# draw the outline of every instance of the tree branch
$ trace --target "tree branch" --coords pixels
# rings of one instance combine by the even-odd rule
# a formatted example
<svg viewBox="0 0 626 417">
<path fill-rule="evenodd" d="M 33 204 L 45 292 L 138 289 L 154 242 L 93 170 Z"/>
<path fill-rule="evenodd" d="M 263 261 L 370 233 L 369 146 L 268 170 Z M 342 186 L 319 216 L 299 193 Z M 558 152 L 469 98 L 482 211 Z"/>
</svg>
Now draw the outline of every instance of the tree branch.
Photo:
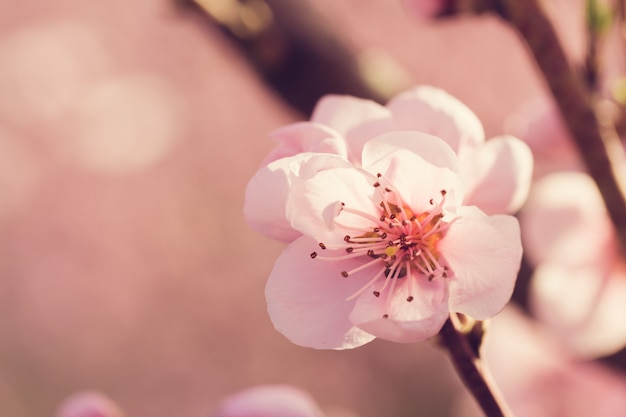
<svg viewBox="0 0 626 417">
<path fill-rule="evenodd" d="M 465 333 L 458 331 L 450 317 L 448 318 L 439 334 L 440 340 L 442 344 L 448 351 L 451 359 L 456 370 L 464 384 L 469 390 L 487 417 L 512 417 L 512 414 L 500 396 L 499 392 L 494 387 L 490 377 L 479 357 L 479 341 L 472 337 L 472 332 Z M 482 340 L 482 334 L 478 337 Z"/>
<path fill-rule="evenodd" d="M 603 120 L 596 110 L 596 97 L 588 89 L 583 77 L 569 63 L 552 24 L 537 0 L 490 0 L 494 6 L 493 9 L 518 30 L 531 51 L 556 101 L 589 173 L 597 183 L 610 217 L 615 227 L 622 251 L 626 250 L 626 159 L 622 145 L 613 125 Z"/>
</svg>

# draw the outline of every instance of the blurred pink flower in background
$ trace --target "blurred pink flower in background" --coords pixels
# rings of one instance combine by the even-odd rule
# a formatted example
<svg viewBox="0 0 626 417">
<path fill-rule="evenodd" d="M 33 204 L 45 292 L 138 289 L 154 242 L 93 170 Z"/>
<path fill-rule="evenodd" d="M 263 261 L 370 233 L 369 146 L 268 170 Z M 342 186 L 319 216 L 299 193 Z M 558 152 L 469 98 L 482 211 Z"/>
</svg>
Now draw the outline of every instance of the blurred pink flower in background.
<svg viewBox="0 0 626 417">
<path fill-rule="evenodd" d="M 124 174 L 139 171 L 155 164 L 166 156 L 186 130 L 184 96 L 165 78 L 153 70 L 122 69 L 103 32 L 77 19 L 57 19 L 12 31 L 0 39 L 0 55 L 4 64 L 0 69 L 0 89 L 5 93 L 0 99 L 0 116 L 19 129 L 31 133 L 41 129 L 47 132 L 43 141 L 50 152 L 56 157 L 86 169 L 105 174 Z"/>
<path fill-rule="evenodd" d="M 533 169 L 532 155 L 527 145 L 513 136 L 501 136 L 485 141 L 485 133 L 478 117 L 464 104 L 443 90 L 428 86 L 419 86 L 394 96 L 385 107 L 371 101 L 348 96 L 325 95 L 318 103 L 309 122 L 298 122 L 277 130 L 271 135 L 279 144 L 266 158 L 265 163 L 248 184 L 244 209 L 248 223 L 255 229 L 273 238 L 289 242 L 299 236 L 286 219 L 284 209 L 288 190 L 296 178 L 307 178 L 319 169 L 335 167 L 341 163 L 334 159 L 322 160 L 318 158 L 313 165 L 300 155 L 295 158 L 288 158 L 303 152 L 335 154 L 361 167 L 363 146 L 369 140 L 383 133 L 398 131 L 414 131 L 431 134 L 444 140 L 457 153 L 460 177 L 464 184 L 465 205 L 476 205 L 487 214 L 512 213 L 519 209 L 528 195 Z M 276 192 L 270 200 L 263 191 L 271 186 Z"/>
<path fill-rule="evenodd" d="M 494 377 L 496 383 L 516 417 L 618 417 L 623 416 L 626 409 L 626 379 L 621 373 L 597 363 L 577 360 L 564 353 L 561 346 L 551 337 L 549 330 L 526 317 L 516 309 L 510 306 L 490 322 L 483 348 L 483 356 Z M 483 415 L 471 399 L 467 398 L 459 404 L 459 410 L 456 415 L 466 417 Z"/>
<path fill-rule="evenodd" d="M 75 394 L 66 399 L 59 407 L 55 417 L 126 417 L 114 402 L 104 395 L 96 391 L 83 391 Z"/>
<path fill-rule="evenodd" d="M 371 344 L 357 352 L 334 353 L 295 348 L 274 330 L 264 313 L 263 283 L 281 247 L 250 231 L 239 213 L 243 188 L 270 147 L 262 134 L 299 117 L 265 84 L 235 47 L 203 17 L 172 9 L 173 2 L 156 0 L 85 2 L 69 0 L 30 0 L 0 4 L 0 91 L 0 190 L 1 253 L 0 300 L 3 335 L 0 341 L 0 369 L 10 388 L 0 387 L 0 414 L 18 417 L 49 416 L 62 396 L 88 385 L 102 387 L 136 416 L 202 415 L 216 399 L 245 384 L 282 380 L 299 384 L 312 391 L 320 402 L 358 410 L 364 415 L 383 415 L 396 407 L 413 410 L 412 415 L 444 415 L 455 379 L 438 352 L 431 352 L 429 344 L 405 345 Z M 409 70 L 413 80 L 440 85 L 459 96 L 479 114 L 487 132 L 499 134 L 502 117 L 542 88 L 516 35 L 493 19 L 462 19 L 459 25 L 417 25 L 396 2 L 311 2 L 337 30 L 340 39 L 355 47 L 355 53 L 380 47 Z M 246 262 L 233 262 L 232 253 L 246 253 Z M 319 369 L 333 369 L 333 378 L 319 377 Z M 390 383 L 381 384 L 381 369 Z"/>
<path fill-rule="evenodd" d="M 323 413 L 312 397 L 306 392 L 296 387 L 289 385 L 259 385 L 235 393 L 223 400 L 215 412 L 210 415 L 214 417 L 323 417 Z M 55 417 L 125 417 L 125 415 L 115 403 L 103 394 L 96 391 L 83 391 L 68 397 L 59 407 Z"/>
<path fill-rule="evenodd" d="M 441 90 L 422 86 L 395 97 L 386 107 L 351 97 L 326 96 L 317 107 L 310 123 L 297 123 L 277 132 L 282 143 L 268 160 L 276 159 L 257 173 L 247 187 L 245 212 L 249 222 L 267 235 L 294 241 L 277 260 L 266 288 L 269 313 L 276 328 L 295 343 L 310 347 L 340 349 L 358 347 L 377 337 L 398 342 L 413 342 L 433 336 L 438 332 L 452 310 L 483 320 L 499 312 L 511 296 L 521 257 L 518 223 L 513 217 L 501 215 L 488 216 L 473 204 L 481 201 L 488 211 L 507 211 L 520 204 L 519 196 L 525 197 L 532 169 L 532 159 L 526 146 L 512 136 L 485 143 L 481 123 L 468 108 Z M 483 167 L 469 161 L 476 157 L 485 162 Z M 468 187 L 470 198 L 463 198 Z M 298 151 L 313 151 L 287 156 Z M 331 149 L 338 152 L 319 153 Z"/>
<path fill-rule="evenodd" d="M 592 179 L 585 174 L 576 172 L 563 172 L 549 175 L 538 181 L 532 189 L 528 202 L 522 211 L 520 219 L 525 252 L 530 262 L 536 267 L 531 284 L 530 303 L 533 312 L 571 352 L 584 356 L 593 356 L 609 354 L 623 347 L 626 342 L 626 321 L 622 320 L 626 315 L 626 265 L 620 257 L 614 231 L 598 190 Z"/>
<path fill-rule="evenodd" d="M 306 392 L 293 386 L 287 385 L 262 385 L 243 390 L 232 395 L 223 401 L 214 414 L 211 415 L 214 417 L 322 417 L 323 414 L 313 398 Z"/>
</svg>

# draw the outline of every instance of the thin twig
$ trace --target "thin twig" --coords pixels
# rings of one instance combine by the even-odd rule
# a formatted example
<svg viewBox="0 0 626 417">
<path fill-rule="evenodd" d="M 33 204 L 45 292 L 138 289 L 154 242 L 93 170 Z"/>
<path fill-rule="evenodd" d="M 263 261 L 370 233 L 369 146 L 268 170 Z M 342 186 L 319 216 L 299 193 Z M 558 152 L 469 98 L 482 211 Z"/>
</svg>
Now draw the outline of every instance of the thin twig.
<svg viewBox="0 0 626 417">
<path fill-rule="evenodd" d="M 487 417 L 511 417 L 512 414 L 504 402 L 493 384 L 484 364 L 479 357 L 477 347 L 472 343 L 467 334 L 458 331 L 451 319 L 449 318 L 444 325 L 439 334 L 440 340 L 443 346 L 448 350 L 450 357 L 457 372 L 465 385 L 469 390 Z"/>
</svg>

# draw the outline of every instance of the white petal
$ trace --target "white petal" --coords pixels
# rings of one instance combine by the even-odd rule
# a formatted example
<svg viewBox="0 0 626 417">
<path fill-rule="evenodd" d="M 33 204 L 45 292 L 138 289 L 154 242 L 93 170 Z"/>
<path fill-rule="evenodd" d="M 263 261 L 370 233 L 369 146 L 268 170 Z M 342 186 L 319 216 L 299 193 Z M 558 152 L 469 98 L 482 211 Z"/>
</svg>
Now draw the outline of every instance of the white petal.
<svg viewBox="0 0 626 417">
<path fill-rule="evenodd" d="M 312 122 L 324 124 L 330 127 L 346 139 L 348 144 L 349 160 L 359 164 L 363 144 L 377 135 L 394 129 L 391 113 L 388 109 L 372 101 L 349 96 L 327 95 L 319 101 L 311 117 Z"/>
<path fill-rule="evenodd" d="M 373 185 L 376 179 L 364 171 L 352 167 L 333 169 L 319 172 L 309 179 L 294 183 L 287 200 L 287 218 L 294 229 L 304 234 L 328 245 L 337 244 L 343 244 L 345 235 L 357 236 L 365 233 L 375 227 L 376 223 L 366 217 L 349 213 L 341 208 L 343 202 L 345 209 L 356 210 L 374 217 L 374 221 L 379 216 L 380 210 L 374 198 L 376 191 Z"/>
<path fill-rule="evenodd" d="M 269 135 L 278 142 L 278 146 L 267 156 L 264 162 L 266 164 L 281 158 L 295 155 L 299 153 L 305 152 L 328 153 L 335 154 L 347 159 L 347 145 L 343 137 L 329 127 L 321 124 L 306 122 L 299 122 L 285 126 L 274 131 Z"/>
<path fill-rule="evenodd" d="M 533 158 L 529 147 L 520 140 L 511 136 L 502 136 L 489 140 L 483 145 L 472 151 L 468 150 L 460 160 L 461 175 L 466 185 L 466 191 L 465 204 L 477 206 L 487 214 L 496 214 L 513 213 L 520 209 L 528 196 L 532 179 L 533 165 Z"/>
<path fill-rule="evenodd" d="M 450 311 L 466 314 L 476 319 L 481 320 L 491 317 L 500 311 L 510 299 L 520 266 L 522 250 L 519 226 L 517 219 L 508 215 L 487 216 L 474 206 L 459 209 L 459 217 L 450 227 L 438 248 L 453 273 L 450 279 Z"/>
<path fill-rule="evenodd" d="M 397 189 L 405 203 L 415 212 L 424 212 L 432 208 L 431 199 L 438 203 L 441 199 L 441 191 L 445 189 L 447 205 L 452 206 L 460 205 L 463 198 L 463 186 L 457 173 L 458 169 L 458 160 L 451 148 L 439 138 L 418 132 L 404 131 L 384 134 L 366 143 L 363 152 L 362 160 L 364 169 L 373 174 L 382 174 L 383 185 L 387 182 Z"/>
<path fill-rule="evenodd" d="M 329 261 L 321 259 L 312 259 L 310 255 L 313 251 L 322 252 L 316 242 L 306 237 L 301 237 L 293 242 L 279 257 L 270 275 L 266 288 L 269 315 L 276 329 L 294 343 L 302 346 L 320 349 L 344 349 L 357 347 L 374 340 L 373 336 L 355 327 L 349 319 L 349 315 L 354 305 L 354 301 L 345 300 L 363 285 L 363 280 L 357 276 L 343 277 L 341 271 L 351 269 L 361 264 L 361 260 L 355 259 L 344 261 Z M 324 251 L 322 255 L 333 255 L 328 251 Z"/>
<path fill-rule="evenodd" d="M 443 90 L 429 86 L 420 86 L 402 93 L 392 99 L 387 106 L 391 111 L 398 130 L 415 130 L 434 135 L 443 139 L 457 152 L 468 146 L 474 146 L 484 142 L 484 131 L 481 123 L 477 116 L 463 103 Z"/>
<path fill-rule="evenodd" d="M 398 285 L 391 291 L 381 289 L 383 282 L 379 282 L 369 290 L 360 295 L 354 308 L 350 315 L 352 322 L 362 329 L 378 338 L 400 343 L 416 342 L 430 338 L 438 333 L 449 314 L 447 301 L 448 295 L 446 282 L 442 279 L 430 281 L 425 277 L 414 283 L 413 289 L 406 278 L 396 279 Z M 373 296 L 373 290 L 380 290 L 380 297 Z M 412 295 L 412 301 L 406 301 Z"/>
<path fill-rule="evenodd" d="M 293 228 L 286 218 L 286 212 L 287 196 L 294 182 L 311 177 L 321 170 L 342 166 L 349 166 L 348 162 L 338 156 L 321 154 L 303 153 L 290 157 L 279 159 L 261 168 L 251 179 L 246 187 L 244 205 L 244 215 L 249 225 L 254 229 L 272 238 L 288 242 L 298 237 L 302 234 Z"/>
</svg>

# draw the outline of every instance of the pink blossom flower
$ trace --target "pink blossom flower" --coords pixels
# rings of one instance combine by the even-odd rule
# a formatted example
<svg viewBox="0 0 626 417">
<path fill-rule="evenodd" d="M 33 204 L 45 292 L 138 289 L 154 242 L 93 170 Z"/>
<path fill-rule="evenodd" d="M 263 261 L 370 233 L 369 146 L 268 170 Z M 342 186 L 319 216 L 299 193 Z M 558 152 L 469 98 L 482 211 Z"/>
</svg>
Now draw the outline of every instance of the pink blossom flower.
<svg viewBox="0 0 626 417">
<path fill-rule="evenodd" d="M 60 406 L 57 412 L 57 417 L 124 417 L 124 415 L 115 403 L 101 393 L 94 391 L 83 391 L 75 394 L 65 400 Z"/>
<path fill-rule="evenodd" d="M 591 415 L 595 417 L 622 417 L 626 408 L 626 379 L 623 374 L 610 369 L 598 363 L 577 360 L 562 350 L 562 345 L 556 343 L 549 330 L 509 306 L 500 314 L 491 321 L 483 348 L 483 357 L 505 399 L 516 417 L 585 417 Z M 471 412 L 470 408 L 476 408 L 471 400 L 456 415 L 465 417 L 484 416 L 482 411 Z"/>
<path fill-rule="evenodd" d="M 288 385 L 259 385 L 235 393 L 223 400 L 215 412 L 210 415 L 214 417 L 323 417 L 323 414 L 313 398 L 306 392 L 296 387 Z M 83 391 L 75 394 L 66 399 L 59 408 L 56 417 L 121 417 L 125 416 L 115 403 L 101 393 L 94 391 Z"/>
<path fill-rule="evenodd" d="M 307 393 L 295 387 L 288 385 L 260 385 L 244 390 L 232 395 L 222 402 L 217 411 L 213 415 L 213 417 L 323 417 L 322 412 L 312 397 Z"/>
<path fill-rule="evenodd" d="M 359 145 L 362 151 L 357 164 L 348 163 L 339 155 L 305 153 L 292 158 L 290 163 L 305 171 L 304 175 L 295 174 L 287 193 L 278 197 L 287 204 L 284 211 L 287 224 L 302 235 L 295 239 L 277 260 L 266 287 L 269 314 L 276 328 L 294 343 L 309 347 L 340 349 L 358 347 L 377 337 L 397 342 L 411 342 L 425 339 L 437 334 L 451 311 L 463 313 L 480 320 L 488 318 L 500 311 L 511 296 L 522 253 L 518 222 L 510 215 L 487 215 L 477 207 L 464 205 L 464 184 L 460 175 L 459 158 L 449 144 L 432 135 L 407 130 L 382 134 Z M 274 197 L 269 188 L 264 190 L 267 200 Z"/>
<path fill-rule="evenodd" d="M 298 122 L 277 130 L 271 135 L 278 143 L 277 147 L 266 159 L 264 165 L 250 181 L 246 190 L 244 213 L 251 227 L 275 239 L 291 242 L 302 234 L 287 221 L 285 210 L 287 196 L 295 180 L 308 178 L 318 171 L 351 164 L 361 167 L 364 144 L 381 134 L 400 131 L 415 131 L 429 134 L 444 140 L 458 156 L 458 173 L 464 185 L 466 205 L 476 205 L 487 214 L 512 213 L 519 209 L 527 197 L 532 174 L 532 155 L 526 144 L 511 136 L 501 136 L 486 141 L 483 127 L 475 114 L 461 102 L 444 91 L 433 87 L 419 86 L 397 95 L 384 107 L 372 101 L 348 96 L 329 95 L 321 99 L 314 111 L 310 122 Z M 273 190 L 273 198 L 267 198 L 267 189 Z M 327 158 L 314 157 L 323 153 Z"/>
<path fill-rule="evenodd" d="M 615 234 L 598 190 L 592 179 L 587 174 L 572 172 L 549 174 L 537 182 L 521 215 L 524 244 L 528 258 L 536 267 L 531 283 L 530 301 L 532 311 L 572 353 L 589 357 L 609 354 L 626 345 L 626 321 L 617 318 L 626 316 L 626 263 L 620 258 Z"/>
</svg>

